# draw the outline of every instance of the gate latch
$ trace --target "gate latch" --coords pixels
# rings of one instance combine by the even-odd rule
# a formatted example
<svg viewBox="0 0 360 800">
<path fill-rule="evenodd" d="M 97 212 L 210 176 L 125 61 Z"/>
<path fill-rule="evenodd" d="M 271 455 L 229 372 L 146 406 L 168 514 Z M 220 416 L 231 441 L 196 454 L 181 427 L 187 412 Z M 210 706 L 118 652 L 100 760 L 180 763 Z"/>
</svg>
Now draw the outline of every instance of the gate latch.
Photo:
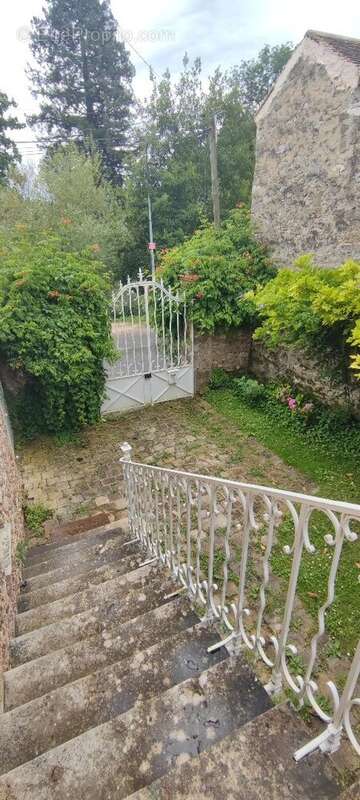
<svg viewBox="0 0 360 800">
<path fill-rule="evenodd" d="M 175 384 L 176 382 L 176 378 L 177 370 L 175 369 L 169 369 L 168 372 L 169 380 L 169 384 Z"/>
</svg>

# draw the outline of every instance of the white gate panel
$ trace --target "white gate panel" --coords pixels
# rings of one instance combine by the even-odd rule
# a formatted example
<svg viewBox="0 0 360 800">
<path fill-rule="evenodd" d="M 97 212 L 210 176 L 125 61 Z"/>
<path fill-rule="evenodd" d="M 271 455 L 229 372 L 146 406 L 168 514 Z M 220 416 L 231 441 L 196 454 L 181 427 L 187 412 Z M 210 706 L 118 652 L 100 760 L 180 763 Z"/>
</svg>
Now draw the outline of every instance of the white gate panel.
<svg viewBox="0 0 360 800">
<path fill-rule="evenodd" d="M 106 396 L 102 406 L 102 414 L 106 414 L 111 413 L 128 410 L 132 408 L 139 408 L 146 404 L 146 398 L 145 391 L 146 389 L 144 377 L 143 375 L 128 377 L 116 377 L 108 378 L 106 385 Z"/>
<path fill-rule="evenodd" d="M 193 396 L 194 390 L 194 376 L 192 366 L 171 370 L 164 370 L 153 372 L 151 380 L 151 387 L 152 403 L 163 402 Z"/>
<path fill-rule="evenodd" d="M 145 280 L 140 270 L 138 280 L 120 284 L 118 292 L 113 294 L 112 302 L 113 320 L 112 331 L 115 345 L 119 353 L 119 360 L 114 364 L 104 364 L 107 373 L 106 388 L 106 398 L 102 407 L 102 414 L 128 410 L 150 404 L 194 396 L 193 343 L 192 325 L 188 323 L 186 302 L 177 292 L 165 287 L 162 281 Z"/>
</svg>

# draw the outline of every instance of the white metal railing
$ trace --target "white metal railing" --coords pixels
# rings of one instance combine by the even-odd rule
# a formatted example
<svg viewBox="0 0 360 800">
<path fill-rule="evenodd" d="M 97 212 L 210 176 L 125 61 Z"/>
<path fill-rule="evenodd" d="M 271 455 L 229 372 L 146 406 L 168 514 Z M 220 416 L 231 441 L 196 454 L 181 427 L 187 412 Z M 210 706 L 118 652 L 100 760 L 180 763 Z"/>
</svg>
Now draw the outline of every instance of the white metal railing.
<svg viewBox="0 0 360 800">
<path fill-rule="evenodd" d="M 259 657 L 271 671 L 271 678 L 266 687 L 270 694 L 289 687 L 302 705 L 306 700 L 326 726 L 322 733 L 293 754 L 297 761 L 316 748 L 333 752 L 339 747 L 341 734 L 344 730 L 356 751 L 360 756 L 360 743 L 356 737 L 353 719 L 360 704 L 360 639 L 344 684 L 340 689 L 331 679 L 326 682 L 327 703 L 321 702 L 317 677 L 326 631 L 326 616 L 334 603 L 337 577 L 341 568 L 343 551 L 359 538 L 354 529 L 360 522 L 360 505 L 340 502 L 285 491 L 132 462 L 130 444 L 121 445 L 131 536 L 145 545 L 150 556 L 167 565 L 195 604 L 204 608 L 204 618 L 220 622 L 228 635 L 210 650 L 229 644 L 245 647 Z M 297 585 L 303 568 L 311 570 L 311 560 L 318 552 L 312 541 L 314 533 L 322 543 L 322 556 L 327 559 L 328 568 L 323 587 L 314 586 L 314 594 L 322 595 L 316 626 L 306 643 L 303 637 L 304 620 L 297 616 L 302 606 L 297 595 Z M 272 559 L 276 555 L 289 560 L 287 597 L 282 599 L 278 580 L 272 568 Z M 287 530 L 287 544 L 279 543 L 285 526 Z"/>
</svg>

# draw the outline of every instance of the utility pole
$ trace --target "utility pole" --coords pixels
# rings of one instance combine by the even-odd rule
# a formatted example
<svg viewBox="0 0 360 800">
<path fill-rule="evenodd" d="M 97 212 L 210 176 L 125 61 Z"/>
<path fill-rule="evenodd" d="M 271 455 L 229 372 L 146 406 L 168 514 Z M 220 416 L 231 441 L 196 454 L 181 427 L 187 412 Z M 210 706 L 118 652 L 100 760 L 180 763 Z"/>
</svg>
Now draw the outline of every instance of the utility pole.
<svg viewBox="0 0 360 800">
<path fill-rule="evenodd" d="M 150 260 L 151 266 L 152 280 L 155 280 L 155 246 L 153 240 L 152 210 L 151 198 L 149 188 L 147 197 L 148 203 L 148 208 L 149 230 L 149 244 Z M 149 144 L 146 148 L 146 156 L 147 176 L 148 174 Z"/>
<path fill-rule="evenodd" d="M 148 205 L 149 227 L 149 245 L 150 259 L 151 265 L 152 279 L 155 280 L 155 251 L 153 239 L 152 215 L 152 208 L 150 195 L 148 192 Z"/>
<path fill-rule="evenodd" d="M 219 187 L 218 171 L 217 152 L 217 130 L 216 121 L 217 123 L 216 113 L 214 113 L 211 120 L 209 131 L 210 160 L 211 170 L 212 193 L 214 224 L 217 229 L 220 227 L 220 210 Z"/>
</svg>

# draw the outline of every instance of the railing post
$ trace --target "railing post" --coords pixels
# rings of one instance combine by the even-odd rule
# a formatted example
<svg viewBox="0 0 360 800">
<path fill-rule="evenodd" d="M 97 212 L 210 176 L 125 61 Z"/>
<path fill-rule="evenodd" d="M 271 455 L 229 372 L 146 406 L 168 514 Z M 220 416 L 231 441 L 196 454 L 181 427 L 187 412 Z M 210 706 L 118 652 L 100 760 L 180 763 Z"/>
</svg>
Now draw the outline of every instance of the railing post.
<svg viewBox="0 0 360 800">
<path fill-rule="evenodd" d="M 120 446 L 120 449 L 123 455 L 122 456 L 121 461 L 124 462 L 131 462 L 132 447 L 129 443 L 125 442 Z"/>
<path fill-rule="evenodd" d="M 122 456 L 120 460 L 123 465 L 123 470 L 125 485 L 125 490 L 128 508 L 128 515 L 129 529 L 132 535 L 137 537 L 136 522 L 136 514 L 134 504 L 134 496 L 131 485 L 131 473 L 127 466 L 131 461 L 132 448 L 130 444 L 125 441 L 120 447 Z"/>
<path fill-rule="evenodd" d="M 297 762 L 318 748 L 324 752 L 328 752 L 333 753 L 340 747 L 341 735 L 344 726 L 351 743 L 360 756 L 360 746 L 351 727 L 350 716 L 351 707 L 354 700 L 353 696 L 355 691 L 360 674 L 360 640 L 359 640 L 348 676 L 339 702 L 332 719 L 325 730 L 312 740 L 295 752 L 294 757 Z"/>
</svg>

